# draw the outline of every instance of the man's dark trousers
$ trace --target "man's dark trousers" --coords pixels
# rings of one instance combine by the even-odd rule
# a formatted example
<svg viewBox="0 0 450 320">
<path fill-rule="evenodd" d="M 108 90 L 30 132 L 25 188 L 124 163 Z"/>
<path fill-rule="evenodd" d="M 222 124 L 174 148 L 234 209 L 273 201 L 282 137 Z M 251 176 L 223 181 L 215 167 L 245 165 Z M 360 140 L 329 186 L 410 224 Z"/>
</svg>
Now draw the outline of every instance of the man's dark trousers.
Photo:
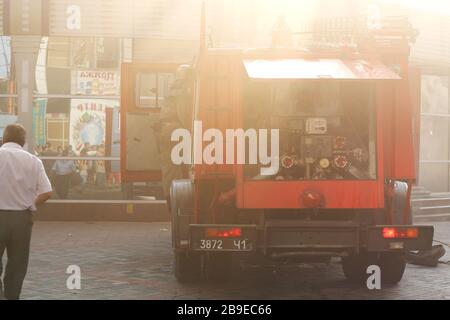
<svg viewBox="0 0 450 320">
<path fill-rule="evenodd" d="M 23 283 L 28 267 L 29 252 L 33 219 L 32 215 L 30 211 L 4 211 L 0 210 L 0 284 L 3 288 L 5 298 L 9 300 L 15 300 L 19 299 Z M 7 255 L 7 262 L 2 284 L 1 278 L 3 266 L 1 262 L 5 248 Z"/>
</svg>

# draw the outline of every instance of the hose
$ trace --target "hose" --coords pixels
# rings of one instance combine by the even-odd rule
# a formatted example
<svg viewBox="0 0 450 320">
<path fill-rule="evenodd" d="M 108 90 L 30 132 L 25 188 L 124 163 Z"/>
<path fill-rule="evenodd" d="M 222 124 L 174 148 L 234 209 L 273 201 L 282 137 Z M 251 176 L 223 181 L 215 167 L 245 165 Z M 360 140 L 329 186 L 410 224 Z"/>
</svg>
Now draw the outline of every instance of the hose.
<svg viewBox="0 0 450 320">
<path fill-rule="evenodd" d="M 450 249 L 450 244 L 437 240 L 433 240 L 433 242 L 435 242 L 447 247 Z M 438 261 L 438 263 L 443 264 L 450 265 L 450 260 L 448 261 L 440 261 L 442 260 Z"/>
</svg>

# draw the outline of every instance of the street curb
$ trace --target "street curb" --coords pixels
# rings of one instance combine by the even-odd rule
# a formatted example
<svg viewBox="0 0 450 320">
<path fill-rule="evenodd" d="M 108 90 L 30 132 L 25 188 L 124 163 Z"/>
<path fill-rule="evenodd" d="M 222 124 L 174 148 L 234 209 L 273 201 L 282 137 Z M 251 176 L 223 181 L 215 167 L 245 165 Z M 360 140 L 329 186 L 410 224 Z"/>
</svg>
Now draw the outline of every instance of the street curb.
<svg viewBox="0 0 450 320">
<path fill-rule="evenodd" d="M 414 222 L 443 222 L 450 221 L 450 214 L 428 214 L 426 215 L 414 215 L 413 218 Z"/>
<path fill-rule="evenodd" d="M 100 221 L 123 222 L 166 222 L 171 220 L 165 201 L 144 202 L 132 201 L 129 202 L 123 201 L 119 203 L 97 202 L 97 203 L 89 201 L 76 203 L 77 202 L 68 203 L 62 202 L 57 202 L 49 203 L 39 208 L 39 211 L 34 214 L 35 221 Z"/>
</svg>

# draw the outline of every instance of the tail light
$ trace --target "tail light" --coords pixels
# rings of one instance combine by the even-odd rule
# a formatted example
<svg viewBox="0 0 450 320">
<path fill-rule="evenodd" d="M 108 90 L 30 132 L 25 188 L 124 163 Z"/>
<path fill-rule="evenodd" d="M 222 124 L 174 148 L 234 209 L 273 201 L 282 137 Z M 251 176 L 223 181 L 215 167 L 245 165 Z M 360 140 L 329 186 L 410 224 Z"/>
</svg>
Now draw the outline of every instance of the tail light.
<svg viewBox="0 0 450 320">
<path fill-rule="evenodd" d="M 301 198 L 303 203 L 306 208 L 318 208 L 323 206 L 323 195 L 320 193 L 316 191 L 312 190 L 308 190 L 303 193 Z"/>
<path fill-rule="evenodd" d="M 411 239 L 418 238 L 419 234 L 419 229 L 414 227 L 406 228 L 386 227 L 387 228 L 383 228 L 383 238 L 388 239 Z"/>
<path fill-rule="evenodd" d="M 237 238 L 242 236 L 242 229 L 240 228 L 219 229 L 217 228 L 207 228 L 206 231 L 206 236 L 210 238 Z"/>
</svg>

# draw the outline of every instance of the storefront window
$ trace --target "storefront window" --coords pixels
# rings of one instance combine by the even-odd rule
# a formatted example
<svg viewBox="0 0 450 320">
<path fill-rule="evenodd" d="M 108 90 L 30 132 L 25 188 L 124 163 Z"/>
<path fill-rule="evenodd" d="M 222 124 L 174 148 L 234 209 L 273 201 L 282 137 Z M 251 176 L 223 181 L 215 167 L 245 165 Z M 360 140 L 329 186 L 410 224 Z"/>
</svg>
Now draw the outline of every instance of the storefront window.
<svg viewBox="0 0 450 320">
<path fill-rule="evenodd" d="M 4 128 L 9 124 L 17 122 L 17 99 L 14 78 L 13 73 L 13 68 L 11 68 L 12 63 L 11 46 L 11 41 L 10 37 L 4 36 L 0 36 L 0 145 L 2 138 Z"/>
<path fill-rule="evenodd" d="M 421 107 L 422 113 L 439 114 L 449 114 L 449 76 L 443 76 L 423 75 L 422 78 L 421 89 L 422 103 Z"/>
<path fill-rule="evenodd" d="M 54 178 L 51 166 L 62 157 L 74 163 L 74 176 L 82 176 L 84 182 L 74 181 L 65 197 L 72 200 L 83 199 L 121 199 L 120 162 L 119 99 L 70 98 L 38 98 L 34 100 L 33 119 L 33 134 L 35 138 L 36 153 L 40 156 L 50 176 Z M 62 199 L 60 194 L 56 193 L 54 199 Z"/>
<path fill-rule="evenodd" d="M 120 55 L 120 42 L 118 39 L 110 38 L 99 38 L 96 42 L 96 68 L 101 69 L 116 69 L 119 67 Z"/>
<path fill-rule="evenodd" d="M 427 190 L 434 192 L 446 192 L 450 191 L 450 173 L 449 169 L 450 157 L 449 141 L 450 131 L 450 99 L 449 77 L 438 75 L 423 75 L 421 85 L 421 111 L 420 146 L 420 157 L 419 184 Z"/>
<path fill-rule="evenodd" d="M 73 38 L 71 45 L 71 66 L 74 68 L 82 68 L 87 69 L 95 67 L 95 39 L 91 38 Z"/>
<path fill-rule="evenodd" d="M 13 97 L 0 97 L 0 114 L 4 114 L 15 115 L 17 114 L 17 99 Z"/>
<path fill-rule="evenodd" d="M 37 146 L 44 145 L 50 141 L 52 145 L 59 146 L 64 148 L 70 145 L 75 155 L 79 155 L 85 144 L 96 147 L 103 145 L 109 144 L 109 148 L 113 142 L 120 145 L 118 142 L 120 137 L 119 128 L 119 100 L 110 99 L 60 98 L 51 98 L 45 99 L 39 98 L 34 100 L 33 115 L 33 124 L 36 130 L 34 134 Z M 107 154 L 112 154 L 119 155 L 119 148 L 115 148 L 114 152 L 111 151 Z"/>
<path fill-rule="evenodd" d="M 45 129 L 46 143 L 49 143 L 56 148 L 60 148 L 65 149 L 69 144 L 69 119 L 66 114 L 47 114 L 45 118 Z"/>
<path fill-rule="evenodd" d="M 0 98 L 0 146 L 2 139 L 3 135 L 3 131 L 6 126 L 13 123 L 17 122 L 17 117 L 16 113 L 17 107 L 17 99 L 15 98 Z"/>
<path fill-rule="evenodd" d="M 36 92 L 42 95 L 48 94 L 71 95 L 109 95 L 118 96 L 120 84 L 121 39 L 89 38 L 78 38 L 50 37 L 48 38 L 43 38 L 37 62 L 36 77 Z"/>
<path fill-rule="evenodd" d="M 165 97 L 167 96 L 170 86 L 174 80 L 174 73 L 142 73 L 137 75 L 137 91 L 136 104 L 143 108 L 156 108 L 160 107 Z"/>
<path fill-rule="evenodd" d="M 11 50 L 10 37 L 1 36 L 0 39 L 0 78 L 3 79 L 11 79 Z"/>
<path fill-rule="evenodd" d="M 108 199 L 121 199 L 120 156 L 119 106 L 121 52 L 122 39 L 52 37 L 43 37 L 37 61 L 35 96 L 33 107 L 33 134 L 35 138 L 36 153 L 40 156 L 55 188 L 54 198 L 74 200 L 83 199 L 95 200 Z M 72 161 L 74 165 L 73 180 L 69 189 L 62 192 L 52 169 L 57 161 Z"/>
</svg>

